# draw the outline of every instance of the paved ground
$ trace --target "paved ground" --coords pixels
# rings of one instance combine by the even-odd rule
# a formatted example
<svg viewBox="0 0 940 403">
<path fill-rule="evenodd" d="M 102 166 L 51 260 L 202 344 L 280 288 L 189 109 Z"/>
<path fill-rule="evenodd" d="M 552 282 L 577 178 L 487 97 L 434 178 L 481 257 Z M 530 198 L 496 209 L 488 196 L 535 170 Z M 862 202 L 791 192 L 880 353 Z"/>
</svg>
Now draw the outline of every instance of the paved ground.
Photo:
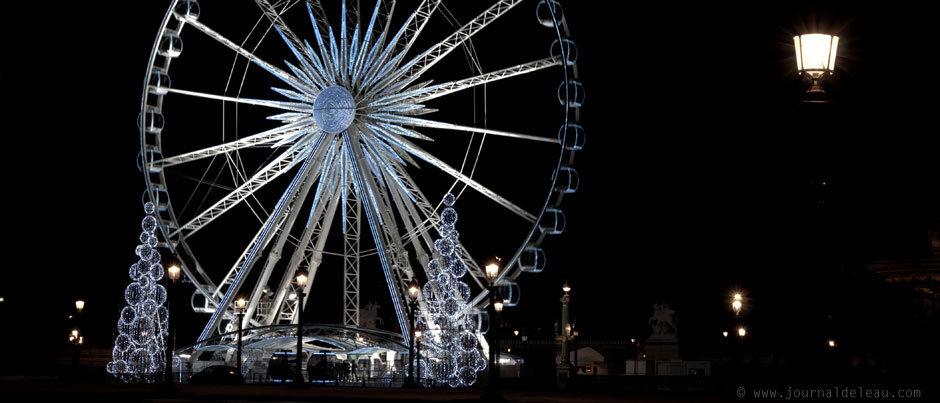
<svg viewBox="0 0 940 403">
<path fill-rule="evenodd" d="M 5 379 L 0 381 L 0 394 L 4 402 L 57 401 L 183 402 L 187 401 L 234 402 L 405 402 L 414 401 L 466 402 L 480 401 L 481 389 L 426 389 L 418 390 L 340 387 L 313 387 L 302 390 L 290 390 L 283 386 L 251 385 L 224 386 L 218 385 L 182 385 L 178 393 L 170 395 L 157 393 L 154 385 L 93 384 L 46 381 Z M 555 391 L 518 391 L 506 390 L 502 395 L 510 402 L 531 402 L 535 403 L 564 402 L 678 402 L 694 401 L 717 402 L 728 400 L 726 396 L 711 394 L 684 394 L 652 393 L 615 395 L 599 393 L 576 392 L 566 393 Z"/>
</svg>

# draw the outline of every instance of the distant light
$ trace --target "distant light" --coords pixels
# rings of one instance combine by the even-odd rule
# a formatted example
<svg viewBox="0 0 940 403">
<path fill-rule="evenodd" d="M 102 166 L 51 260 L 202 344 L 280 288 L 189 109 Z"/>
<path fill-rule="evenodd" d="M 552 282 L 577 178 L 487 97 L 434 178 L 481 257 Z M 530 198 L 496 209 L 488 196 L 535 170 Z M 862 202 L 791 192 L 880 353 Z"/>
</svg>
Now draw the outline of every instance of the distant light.
<svg viewBox="0 0 940 403">
<path fill-rule="evenodd" d="M 497 362 L 501 365 L 505 365 L 510 364 L 512 360 L 508 358 L 500 358 Z"/>
<path fill-rule="evenodd" d="M 81 300 L 76 300 L 75 302 L 75 306 L 78 312 L 81 313 L 85 305 L 85 301 Z"/>
<path fill-rule="evenodd" d="M 184 359 L 188 359 L 192 357 L 191 356 L 190 354 L 180 354 L 179 357 Z"/>
<path fill-rule="evenodd" d="M 834 339 L 829 339 L 828 341 L 828 345 L 831 349 L 832 348 L 836 346 L 836 343 Z"/>
<path fill-rule="evenodd" d="M 73 329 L 71 332 L 71 335 L 76 338 L 78 337 L 79 331 L 77 329 Z"/>
<path fill-rule="evenodd" d="M 289 300 L 293 300 L 297 298 L 297 294 L 295 293 L 290 293 L 288 296 Z"/>
<path fill-rule="evenodd" d="M 567 281 L 563 286 L 562 288 L 566 295 L 570 292 L 571 288 L 568 284 Z"/>
<path fill-rule="evenodd" d="M 507 353 L 511 353 L 511 348 L 507 348 Z"/>
<path fill-rule="evenodd" d="M 514 330 L 513 332 L 514 336 L 519 336 L 519 330 Z"/>
<path fill-rule="evenodd" d="M 420 338 L 422 334 L 422 331 L 418 330 L 416 330 L 415 333 L 416 338 Z"/>
<path fill-rule="evenodd" d="M 5 300 L 5 298 L 1 296 L 0 297 L 0 303 L 4 302 Z"/>
<path fill-rule="evenodd" d="M 723 331 L 722 333 L 725 338 L 727 338 L 729 334 L 729 332 L 727 331 Z"/>
<path fill-rule="evenodd" d="M 503 302 L 498 300 L 494 304 L 494 309 L 496 312 L 497 313 L 501 313 L 503 309 L 504 305 Z"/>
<path fill-rule="evenodd" d="M 636 341 L 636 339 L 634 338 L 632 338 L 630 339 L 631 343 L 635 343 Z"/>
<path fill-rule="evenodd" d="M 740 337 L 744 337 L 746 334 L 746 329 L 742 327 L 738 329 L 738 334 Z"/>
</svg>

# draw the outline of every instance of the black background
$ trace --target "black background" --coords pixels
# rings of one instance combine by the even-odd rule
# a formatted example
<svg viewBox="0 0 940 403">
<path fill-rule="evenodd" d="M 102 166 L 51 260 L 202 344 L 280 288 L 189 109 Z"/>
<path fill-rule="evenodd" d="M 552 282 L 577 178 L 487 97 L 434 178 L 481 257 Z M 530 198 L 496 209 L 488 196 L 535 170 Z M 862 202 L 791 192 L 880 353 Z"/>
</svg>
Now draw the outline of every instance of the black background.
<svg viewBox="0 0 940 403">
<path fill-rule="evenodd" d="M 862 268 L 871 260 L 924 255 L 927 229 L 938 224 L 940 197 L 934 126 L 936 84 L 928 61 L 936 44 L 926 10 L 917 3 L 800 2 L 707 4 L 608 2 L 577 2 L 564 6 L 579 53 L 579 74 L 588 92 L 581 119 L 588 132 L 587 146 L 575 158 L 581 179 L 580 191 L 565 200 L 567 231 L 544 244 L 550 261 L 545 273 L 522 276 L 523 301 L 505 314 L 515 327 L 549 330 L 559 312 L 560 285 L 571 283 L 573 315 L 584 338 L 646 338 L 652 303 L 665 301 L 678 311 L 684 355 L 706 354 L 727 325 L 729 292 L 744 290 L 752 335 L 769 349 L 815 348 L 835 334 L 846 348 L 902 355 L 938 352 L 917 330 L 905 292 L 882 286 Z M 95 5 L 73 2 L 36 7 L 19 4 L 5 13 L 2 73 L 6 232 L 6 258 L 1 285 L 5 363 L 20 362 L 25 351 L 63 351 L 74 299 L 84 297 L 87 343 L 108 349 L 137 239 L 143 178 L 134 165 L 140 142 L 135 124 L 148 55 L 166 3 L 153 1 L 145 4 Z M 834 33 L 842 37 L 832 92 L 836 102 L 826 105 L 800 103 L 800 82 L 794 67 L 792 35 L 816 31 Z"/>
</svg>

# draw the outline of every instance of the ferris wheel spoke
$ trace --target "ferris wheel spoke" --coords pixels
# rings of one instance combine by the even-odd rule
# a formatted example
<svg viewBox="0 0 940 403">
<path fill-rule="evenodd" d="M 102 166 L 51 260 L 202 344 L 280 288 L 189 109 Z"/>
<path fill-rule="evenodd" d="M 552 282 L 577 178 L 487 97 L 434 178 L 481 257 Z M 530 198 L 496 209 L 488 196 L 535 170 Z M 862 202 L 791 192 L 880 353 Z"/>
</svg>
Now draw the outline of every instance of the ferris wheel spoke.
<svg viewBox="0 0 940 403">
<path fill-rule="evenodd" d="M 177 18 L 184 20 L 189 24 L 203 33 L 251 61 L 281 80 L 295 88 L 302 91 L 312 93 L 318 92 L 308 84 L 303 82 L 296 77 L 280 69 L 258 57 L 251 52 L 243 48 L 234 42 L 211 29 L 197 20 L 193 19 L 177 14 Z"/>
<path fill-rule="evenodd" d="M 408 329 L 403 312 L 400 293 L 392 273 L 394 261 L 389 261 L 387 254 L 389 250 L 384 227 L 378 220 L 374 212 L 377 206 L 368 180 L 369 174 L 368 170 L 360 168 L 365 162 L 361 150 L 353 146 L 348 137 L 344 137 L 344 145 L 350 155 L 350 162 L 353 168 L 354 178 L 353 183 L 356 190 L 365 204 L 371 204 L 371 206 L 363 208 L 374 240 L 384 275 L 392 300 L 399 326 L 406 344 L 410 343 Z M 371 197 L 362 197 L 367 194 Z"/>
<path fill-rule="evenodd" d="M 289 210 L 288 206 L 292 204 L 304 182 L 315 158 L 315 153 L 310 153 L 306 157 L 299 171 L 285 191 L 265 223 L 241 256 L 233 269 L 237 268 L 236 274 L 229 280 L 228 278 L 220 283 L 215 295 L 220 295 L 221 288 L 226 284 L 230 284 L 221 300 L 219 305 L 201 334 L 198 340 L 204 340 L 209 337 L 218 325 L 223 315 L 231 315 L 228 310 L 235 294 L 239 291 L 248 274 L 259 257 L 259 252 L 267 245 L 270 240 L 278 231 L 287 219 Z"/>
<path fill-rule="evenodd" d="M 409 75 L 420 75 L 442 59 L 448 54 L 472 36 L 484 28 L 490 23 L 503 15 L 523 0 L 501 0 L 475 18 L 442 41 L 432 47 L 428 53 L 423 56 L 412 68 Z"/>
<path fill-rule="evenodd" d="M 409 23 L 402 41 L 397 44 L 396 52 L 401 53 L 407 53 L 426 25 L 431 16 L 440 4 L 442 0 L 423 0 L 416 10 L 414 19 Z"/>
<path fill-rule="evenodd" d="M 557 144 L 559 139 L 554 138 L 529 135 L 504 131 L 473 127 L 429 120 L 411 117 L 379 113 L 374 115 L 378 120 L 382 120 L 394 124 L 403 125 L 459 131 L 474 133 L 488 134 L 505 137 Z"/>
<path fill-rule="evenodd" d="M 407 151 L 412 154 L 469 186 L 475 190 L 499 204 L 508 210 L 518 215 L 527 221 L 534 224 L 537 217 L 518 206 L 459 171 L 455 169 L 436 157 L 404 139 L 397 139 L 399 145 Z"/>
<path fill-rule="evenodd" d="M 315 124 L 311 121 L 305 120 L 283 125 L 276 128 L 227 143 L 191 152 L 165 158 L 154 162 L 155 166 L 167 167 L 197 160 L 222 154 L 226 154 L 236 150 L 273 143 L 277 146 L 277 143 L 283 140 L 293 138 L 299 135 L 306 135 L 312 133 L 317 130 Z"/>
<path fill-rule="evenodd" d="M 243 104 L 262 106 L 278 109 L 299 112 L 309 112 L 309 108 L 306 104 L 280 101 L 256 99 L 248 98 L 232 97 L 186 90 L 161 87 L 150 86 L 150 88 L 157 90 L 184 95 L 208 99 L 225 101 Z"/>
<path fill-rule="evenodd" d="M 190 220 L 168 236 L 171 238 L 181 234 L 183 239 L 187 238 L 226 212 L 287 171 L 294 166 L 297 161 L 312 154 L 320 152 L 320 146 L 325 136 L 321 134 L 312 145 L 304 146 L 297 145 L 284 152 L 256 173 L 247 181 L 213 205 Z"/>
<path fill-rule="evenodd" d="M 561 65 L 561 61 L 551 57 L 491 72 L 460 80 L 440 84 L 428 87 L 415 96 L 410 102 L 416 103 L 420 103 L 472 87 L 493 82 L 514 76 L 526 74 L 553 66 Z"/>
</svg>

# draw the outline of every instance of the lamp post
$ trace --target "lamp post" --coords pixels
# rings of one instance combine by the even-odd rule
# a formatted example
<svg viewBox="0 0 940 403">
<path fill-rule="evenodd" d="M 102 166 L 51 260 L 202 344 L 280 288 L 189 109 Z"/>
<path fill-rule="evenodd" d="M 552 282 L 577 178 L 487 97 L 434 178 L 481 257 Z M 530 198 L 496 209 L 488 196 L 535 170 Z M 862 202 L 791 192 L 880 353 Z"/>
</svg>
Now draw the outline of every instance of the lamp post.
<svg viewBox="0 0 940 403">
<path fill-rule="evenodd" d="M 242 349 L 243 345 L 242 332 L 242 328 L 247 302 L 244 298 L 239 298 L 236 302 L 236 312 L 238 323 L 237 346 L 236 363 L 235 367 L 237 368 L 239 375 L 243 372 L 241 367 L 242 359 Z"/>
<path fill-rule="evenodd" d="M 562 303 L 562 314 L 560 334 L 558 337 L 561 345 L 561 357 L 559 365 L 557 369 L 558 381 L 560 385 L 564 388 L 567 384 L 570 373 L 571 366 L 568 351 L 568 343 L 571 339 L 571 326 L 569 322 L 569 305 L 571 288 L 566 282 L 562 288 L 564 294 L 559 301 Z"/>
<path fill-rule="evenodd" d="M 73 355 L 72 359 L 73 375 L 77 379 L 79 375 L 80 361 L 80 349 L 83 342 L 83 337 L 81 334 L 81 313 L 85 304 L 85 300 L 75 300 L 75 307 L 77 311 L 75 321 L 75 327 L 70 332 L 70 341 L 73 347 Z"/>
<path fill-rule="evenodd" d="M 521 336 L 521 340 L 523 341 L 522 361 L 522 365 L 520 370 L 521 376 L 525 376 L 525 372 L 526 368 L 525 363 L 527 351 L 527 343 L 528 337 L 524 330 Z"/>
<path fill-rule="evenodd" d="M 802 76 L 811 83 L 806 93 L 812 95 L 820 95 L 826 93 L 820 84 L 833 73 L 835 64 L 839 37 L 825 34 L 815 33 L 793 36 L 796 56 L 797 69 Z"/>
<path fill-rule="evenodd" d="M 296 283 L 298 287 L 297 329 L 297 341 L 296 364 L 294 379 L 290 386 L 292 388 L 305 388 L 306 384 L 302 372 L 302 348 L 303 344 L 302 335 L 303 330 L 302 319 L 305 295 L 304 290 L 307 283 L 307 276 L 305 272 L 299 272 L 296 276 Z"/>
<path fill-rule="evenodd" d="M 408 376 L 403 385 L 404 388 L 413 388 L 418 386 L 415 381 L 414 372 L 415 351 L 416 335 L 415 320 L 416 316 L 417 306 L 418 286 L 416 282 L 412 282 L 408 290 L 409 302 L 410 337 L 409 352 Z"/>
<path fill-rule="evenodd" d="M 417 377 L 416 384 L 418 386 L 420 386 L 420 378 L 421 380 L 420 371 L 420 337 L 422 336 L 422 332 L 417 329 L 414 333 L 416 355 L 416 359 L 415 361 Z"/>
<path fill-rule="evenodd" d="M 176 264 L 171 264 L 167 269 L 167 277 L 168 281 L 166 289 L 167 295 L 166 299 L 167 303 L 167 339 L 165 348 L 166 352 L 166 359 L 163 382 L 161 383 L 160 390 L 165 393 L 175 393 L 177 390 L 173 382 L 173 352 L 175 345 L 175 338 L 172 332 L 172 318 L 170 314 L 171 304 L 170 291 L 176 283 L 181 278 L 181 268 Z"/>
<path fill-rule="evenodd" d="M 490 361 L 488 383 L 487 388 L 480 400 L 487 401 L 502 401 L 504 400 L 499 391 L 499 384 L 498 357 L 499 350 L 498 329 L 498 319 L 503 307 L 503 301 L 499 298 L 496 283 L 499 272 L 499 265 L 494 262 L 485 266 L 485 274 L 489 281 L 487 288 L 491 299 L 488 309 L 491 320 L 488 333 L 489 353 Z"/>
</svg>

